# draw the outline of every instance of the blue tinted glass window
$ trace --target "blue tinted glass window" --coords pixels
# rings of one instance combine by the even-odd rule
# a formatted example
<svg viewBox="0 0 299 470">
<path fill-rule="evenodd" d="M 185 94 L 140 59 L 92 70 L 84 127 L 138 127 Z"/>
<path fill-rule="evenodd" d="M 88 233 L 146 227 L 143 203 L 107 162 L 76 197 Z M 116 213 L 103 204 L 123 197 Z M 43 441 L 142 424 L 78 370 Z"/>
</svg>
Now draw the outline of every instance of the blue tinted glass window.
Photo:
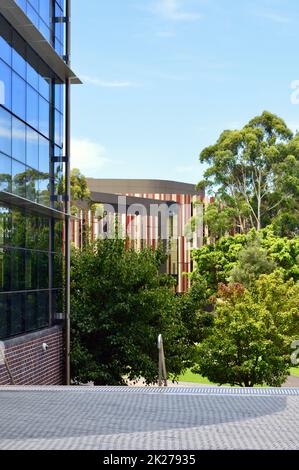
<svg viewBox="0 0 299 470">
<path fill-rule="evenodd" d="M 24 198 L 26 195 L 26 170 L 25 165 L 22 164 L 14 160 L 12 160 L 12 193 L 22 197 Z"/>
<path fill-rule="evenodd" d="M 40 93 L 45 99 L 49 101 L 50 99 L 50 88 L 49 81 L 48 81 L 41 76 L 39 76 L 39 91 Z"/>
<path fill-rule="evenodd" d="M 13 118 L 12 121 L 12 154 L 13 158 L 25 163 L 26 153 L 26 131 L 25 124 L 24 124 L 19 120 L 17 118 Z"/>
<path fill-rule="evenodd" d="M 27 80 L 30 85 L 35 89 L 38 90 L 39 77 L 37 72 L 28 62 L 27 64 Z"/>
<path fill-rule="evenodd" d="M 40 173 L 39 176 L 39 203 L 46 206 L 49 206 L 50 198 L 50 184 L 49 173 Z"/>
<path fill-rule="evenodd" d="M 39 11 L 40 15 L 46 24 L 49 25 L 50 23 L 51 12 L 50 9 L 50 0 L 41 0 L 39 6 Z"/>
<path fill-rule="evenodd" d="M 43 20 L 40 20 L 39 23 L 39 30 L 41 33 L 45 38 L 48 42 L 50 42 L 51 34 L 50 35 L 50 30 L 46 24 L 45 24 Z"/>
<path fill-rule="evenodd" d="M 41 173 L 45 173 L 49 174 L 49 151 L 50 153 L 49 141 L 40 136 L 39 137 L 39 170 Z"/>
<path fill-rule="evenodd" d="M 26 164 L 31 167 L 37 170 L 39 165 L 38 161 L 39 159 L 39 138 L 37 132 L 28 127 L 26 129 Z"/>
<path fill-rule="evenodd" d="M 38 13 L 39 10 L 39 0 L 30 0 L 30 3 Z M 41 3 L 42 3 L 46 1 L 47 0 L 41 0 L 40 4 Z"/>
<path fill-rule="evenodd" d="M 26 11 L 26 2 L 27 4 L 26 0 L 15 0 L 16 2 L 25 13 Z"/>
<path fill-rule="evenodd" d="M 55 49 L 58 54 L 58 55 L 63 56 L 64 54 L 64 50 L 62 44 L 61 45 L 60 41 L 56 41 L 55 45 Z"/>
<path fill-rule="evenodd" d="M 11 48 L 10 46 L 1 35 L 0 37 L 0 58 L 1 58 L 7 63 L 10 65 L 11 65 Z"/>
<path fill-rule="evenodd" d="M 27 114 L 27 120 L 26 118 L 27 123 L 36 129 L 38 129 L 39 121 L 39 96 L 37 92 L 31 87 L 27 85 L 27 104 L 26 108 Z"/>
<path fill-rule="evenodd" d="M 7 65 L 0 59 L 0 105 L 2 104 L 3 105 L 9 109 L 11 109 L 11 93 L 12 95 L 11 86 L 11 70 L 9 66 Z"/>
<path fill-rule="evenodd" d="M 27 15 L 30 19 L 37 29 L 39 29 L 39 17 L 36 11 L 32 8 L 30 4 L 28 4 L 27 9 Z"/>
<path fill-rule="evenodd" d="M 17 50 L 12 49 L 12 67 L 14 71 L 15 71 L 24 78 L 26 78 L 26 63 L 22 56 L 17 52 L 15 51 Z"/>
<path fill-rule="evenodd" d="M 55 87 L 55 108 L 62 113 L 63 111 L 63 86 L 60 84 L 56 84 Z"/>
<path fill-rule="evenodd" d="M 0 191 L 4 191 L 11 192 L 11 169 L 12 163 L 11 158 L 4 155 L 0 153 Z"/>
<path fill-rule="evenodd" d="M 58 23 L 55 24 L 55 35 L 57 39 L 60 43 L 63 43 L 63 37 L 64 27 L 63 23 L 58 22 Z"/>
<path fill-rule="evenodd" d="M 38 202 L 38 182 L 39 178 L 38 171 L 35 169 L 28 167 L 26 169 L 26 198 L 34 202 Z"/>
<path fill-rule="evenodd" d="M 8 155 L 11 155 L 11 147 L 12 143 L 11 130 L 11 125 L 12 121 L 11 114 L 9 113 L 0 106 L 0 151 Z"/>
<path fill-rule="evenodd" d="M 41 133 L 47 137 L 49 137 L 49 127 L 50 111 L 50 107 L 48 102 L 40 96 L 39 97 L 39 129 Z"/>
<path fill-rule="evenodd" d="M 62 146 L 62 127 L 63 121 L 62 116 L 59 112 L 55 110 L 55 144 L 59 146 Z"/>
<path fill-rule="evenodd" d="M 20 117 L 21 119 L 25 120 L 25 111 L 26 105 L 25 107 L 26 99 L 26 85 L 25 81 L 16 74 L 13 71 L 12 78 L 12 109 L 13 113 Z"/>
</svg>

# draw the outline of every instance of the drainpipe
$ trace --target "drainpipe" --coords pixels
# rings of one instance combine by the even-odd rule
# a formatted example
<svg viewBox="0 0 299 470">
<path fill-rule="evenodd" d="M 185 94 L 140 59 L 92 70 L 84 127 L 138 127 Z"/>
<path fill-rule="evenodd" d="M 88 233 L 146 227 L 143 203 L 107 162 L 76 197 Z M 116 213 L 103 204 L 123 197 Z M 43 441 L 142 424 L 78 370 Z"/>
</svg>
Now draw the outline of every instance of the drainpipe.
<svg viewBox="0 0 299 470">
<path fill-rule="evenodd" d="M 70 129 L 71 123 L 71 83 L 69 77 L 66 81 L 65 92 L 65 154 L 66 158 L 65 179 L 66 184 L 65 191 L 65 384 L 70 385 L 71 378 L 70 371 L 70 288 L 70 266 L 71 244 L 71 225 L 70 214 L 71 210 L 70 191 L 70 173 L 71 169 L 70 165 L 71 141 Z M 70 65 L 71 39 L 71 27 L 70 23 L 71 9 L 71 0 L 66 0 L 66 10 L 65 14 L 66 18 L 66 62 L 69 67 Z"/>
</svg>

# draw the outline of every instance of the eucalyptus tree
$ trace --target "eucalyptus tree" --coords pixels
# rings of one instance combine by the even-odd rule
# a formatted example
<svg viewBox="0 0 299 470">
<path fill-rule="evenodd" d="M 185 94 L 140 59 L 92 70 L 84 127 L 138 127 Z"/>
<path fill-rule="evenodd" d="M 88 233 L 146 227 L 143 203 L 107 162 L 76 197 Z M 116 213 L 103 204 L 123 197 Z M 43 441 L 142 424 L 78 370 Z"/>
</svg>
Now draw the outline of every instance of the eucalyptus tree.
<svg viewBox="0 0 299 470">
<path fill-rule="evenodd" d="M 267 222 L 270 216 L 276 215 L 290 197 L 290 189 L 287 184 L 287 176 L 294 167 L 294 159 L 298 161 L 297 155 L 290 157 L 289 152 L 291 148 L 290 144 L 293 134 L 282 119 L 271 113 L 266 111 L 254 118 L 240 130 L 225 130 L 215 144 L 204 149 L 200 156 L 201 163 L 207 163 L 209 166 L 204 175 L 204 179 L 199 183 L 198 187 L 207 189 L 213 192 L 226 208 L 230 207 L 233 212 L 235 220 L 235 225 L 241 233 L 246 233 L 251 227 L 259 231 Z"/>
</svg>

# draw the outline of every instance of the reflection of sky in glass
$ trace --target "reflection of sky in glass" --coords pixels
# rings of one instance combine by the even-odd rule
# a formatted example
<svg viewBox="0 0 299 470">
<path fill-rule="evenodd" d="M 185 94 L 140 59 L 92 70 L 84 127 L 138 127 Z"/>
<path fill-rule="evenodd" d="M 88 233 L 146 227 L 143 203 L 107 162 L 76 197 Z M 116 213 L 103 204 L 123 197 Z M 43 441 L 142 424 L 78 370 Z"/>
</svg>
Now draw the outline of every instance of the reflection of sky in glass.
<svg viewBox="0 0 299 470">
<path fill-rule="evenodd" d="M 22 123 L 22 122 L 15 118 L 13 118 L 12 123 L 12 156 L 16 159 L 24 163 L 25 163 L 26 151 L 26 129 L 25 124 Z"/>
<path fill-rule="evenodd" d="M 52 7 L 51 9 L 52 0 L 43 0 L 39 1 L 35 0 L 15 0 L 19 6 L 30 19 L 31 21 L 44 37 L 48 41 L 53 45 L 52 36 L 52 31 L 55 27 L 55 48 L 58 54 L 63 55 L 64 29 L 64 23 L 52 23 L 52 16 L 61 17 L 63 16 L 64 4 L 64 0 L 56 0 L 55 5 L 55 12 L 52 13 Z"/>
<path fill-rule="evenodd" d="M 49 206 L 50 202 L 50 191 L 57 195 L 61 190 L 61 180 L 64 174 L 64 165 L 53 164 L 53 185 L 50 184 L 50 158 L 51 144 L 49 140 L 50 136 L 50 124 L 53 119 L 53 135 L 54 153 L 56 157 L 63 156 L 63 129 L 64 85 L 56 83 L 51 93 L 53 74 L 47 66 L 23 41 L 18 35 L 18 50 L 13 49 L 0 34 L 0 191 L 6 191 L 44 205 Z M 61 31 L 63 26 L 58 24 L 56 29 Z M 43 2 L 34 0 L 38 6 Z M 30 64 L 25 61 L 24 56 L 30 60 Z M 22 4 L 26 4 L 25 0 L 20 0 Z"/>
<path fill-rule="evenodd" d="M 0 105 L 4 105 L 5 103 L 5 86 L 3 81 L 1 79 L 0 82 Z"/>
<path fill-rule="evenodd" d="M 7 154 L 7 155 L 11 155 L 11 118 L 8 113 L 7 113 L 3 110 L 0 107 L 0 151 Z M 8 115 L 8 120 L 7 118 Z"/>
<path fill-rule="evenodd" d="M 10 191 L 11 189 L 11 160 L 10 158 L 3 155 L 0 155 L 0 191 Z"/>
</svg>

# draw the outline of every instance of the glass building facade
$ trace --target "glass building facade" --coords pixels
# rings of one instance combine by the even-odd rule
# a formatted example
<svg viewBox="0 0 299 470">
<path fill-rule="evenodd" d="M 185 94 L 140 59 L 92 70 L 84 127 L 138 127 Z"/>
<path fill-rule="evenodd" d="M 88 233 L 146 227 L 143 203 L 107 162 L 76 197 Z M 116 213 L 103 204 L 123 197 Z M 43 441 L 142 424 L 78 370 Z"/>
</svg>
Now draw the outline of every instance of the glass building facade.
<svg viewBox="0 0 299 470">
<path fill-rule="evenodd" d="M 64 55 L 64 29 L 63 22 L 58 20 L 64 17 L 64 0 L 16 0 L 16 2 L 44 37 L 55 49 L 58 54 L 62 56 Z M 52 18 L 56 18 L 56 22 L 52 22 Z"/>
<path fill-rule="evenodd" d="M 62 313 L 63 241 L 65 159 L 64 154 L 64 83 L 16 30 L 0 12 L 0 340 L 50 326 L 54 323 L 57 314 Z M 64 0 L 16 0 L 15 2 L 54 49 L 61 60 L 64 53 Z"/>
</svg>

